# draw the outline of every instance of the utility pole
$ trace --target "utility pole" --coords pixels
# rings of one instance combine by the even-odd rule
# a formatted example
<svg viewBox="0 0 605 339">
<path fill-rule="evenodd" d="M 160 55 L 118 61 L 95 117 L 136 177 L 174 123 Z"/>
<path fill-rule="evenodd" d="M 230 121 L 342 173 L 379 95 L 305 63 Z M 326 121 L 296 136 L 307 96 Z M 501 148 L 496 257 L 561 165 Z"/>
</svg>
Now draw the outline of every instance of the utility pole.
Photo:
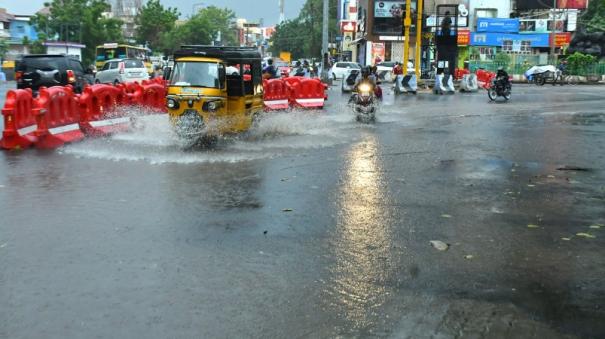
<svg viewBox="0 0 605 339">
<path fill-rule="evenodd" d="M 328 78 L 327 61 L 328 61 L 326 55 L 328 52 L 328 37 L 329 15 L 329 0 L 323 0 L 323 18 L 322 41 L 322 72 L 321 77 L 323 81 L 327 82 Z"/>
<path fill-rule="evenodd" d="M 553 16 L 553 24 L 550 39 L 551 46 L 550 50 L 550 54 L 552 59 L 552 62 L 556 65 L 555 45 L 556 33 L 557 19 L 557 0 L 553 0 L 553 8 L 552 12 Z"/>
<path fill-rule="evenodd" d="M 423 0 L 417 0 L 417 16 L 416 31 L 415 64 L 414 62 L 415 67 L 415 71 L 417 79 L 420 79 L 421 65 L 421 58 L 422 36 L 423 12 Z M 405 67 L 407 68 L 407 63 Z"/>
<path fill-rule="evenodd" d="M 280 15 L 279 18 L 279 24 L 283 23 L 285 20 L 285 15 L 284 4 L 285 0 L 279 0 Z"/>
</svg>

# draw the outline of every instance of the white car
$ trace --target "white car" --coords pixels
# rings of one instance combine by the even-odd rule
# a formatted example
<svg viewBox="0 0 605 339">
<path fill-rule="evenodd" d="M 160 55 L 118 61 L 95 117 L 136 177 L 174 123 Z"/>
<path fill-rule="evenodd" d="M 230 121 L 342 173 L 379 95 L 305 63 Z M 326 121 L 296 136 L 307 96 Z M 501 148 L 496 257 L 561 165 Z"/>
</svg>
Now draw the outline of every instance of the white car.
<svg viewBox="0 0 605 339">
<path fill-rule="evenodd" d="M 356 69 L 360 70 L 361 68 L 362 67 L 358 64 L 353 62 L 336 62 L 330 70 L 330 74 L 334 80 L 338 79 L 342 79 L 347 72 L 348 71 L 352 69 Z"/>
<path fill-rule="evenodd" d="M 150 79 L 143 61 L 138 59 L 113 59 L 106 62 L 101 70 L 96 73 L 95 78 L 95 83 L 110 83 L 114 84 L 130 82 L 139 82 Z"/>
</svg>

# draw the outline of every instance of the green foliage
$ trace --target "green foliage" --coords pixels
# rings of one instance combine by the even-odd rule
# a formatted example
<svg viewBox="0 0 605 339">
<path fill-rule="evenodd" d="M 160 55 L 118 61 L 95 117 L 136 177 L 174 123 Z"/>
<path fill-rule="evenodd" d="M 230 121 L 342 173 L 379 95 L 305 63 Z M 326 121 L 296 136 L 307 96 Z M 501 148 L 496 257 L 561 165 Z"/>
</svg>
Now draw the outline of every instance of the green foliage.
<svg viewBox="0 0 605 339">
<path fill-rule="evenodd" d="M 136 31 L 136 41 L 141 44 L 146 44 L 153 50 L 157 49 L 161 47 L 162 37 L 163 32 L 169 32 L 174 29 L 176 20 L 177 20 L 180 14 L 176 8 L 170 7 L 166 8 L 161 4 L 159 0 L 148 0 L 136 17 L 134 22 L 137 26 Z"/>
<path fill-rule="evenodd" d="M 278 55 L 280 51 L 289 51 L 295 59 L 306 57 L 321 57 L 322 34 L 323 0 L 307 0 L 298 17 L 292 21 L 288 21 L 276 27 L 276 32 L 271 41 L 272 45 L 271 50 L 274 55 Z M 336 19 L 337 9 L 337 0 L 329 0 L 329 37 L 331 42 L 338 33 L 338 27 Z"/>
<path fill-rule="evenodd" d="M 510 62 L 510 55 L 506 53 L 497 53 L 494 60 L 497 64 L 502 65 L 508 65 Z"/>
<path fill-rule="evenodd" d="M 206 45 L 210 44 L 218 37 L 218 33 L 221 32 L 221 43 L 224 45 L 237 45 L 237 36 L 235 35 L 234 22 L 236 15 L 232 10 L 225 8 L 224 9 L 213 6 L 209 6 L 202 9 L 198 12 L 182 25 L 178 25 L 173 29 L 161 35 L 160 43 L 160 47 L 166 54 L 170 54 L 184 44 L 202 44 Z"/>
<path fill-rule="evenodd" d="M 109 4 L 103 0 L 52 0 L 52 3 L 45 3 L 45 6 L 49 8 L 50 15 L 37 14 L 32 19 L 32 23 L 39 32 L 43 32 L 49 37 L 55 37 L 59 40 L 63 41 L 80 42 L 86 46 L 83 52 L 83 59 L 85 63 L 93 63 L 95 56 L 95 50 L 96 46 L 108 42 L 122 42 L 123 40 L 121 28 L 122 24 L 121 20 L 110 18 L 106 18 L 102 14 L 110 10 Z"/>
<path fill-rule="evenodd" d="M 605 0 L 590 0 L 588 7 L 580 17 L 579 21 L 581 26 L 585 27 L 588 32 L 600 32 L 605 31 Z"/>
<path fill-rule="evenodd" d="M 8 43 L 5 39 L 0 39 L 0 59 L 4 59 L 5 56 L 8 51 L 9 48 Z"/>
<path fill-rule="evenodd" d="M 576 52 L 566 58 L 568 64 L 568 69 L 571 74 L 579 74 L 584 72 L 587 67 L 597 62 L 597 57 L 587 54 Z"/>
</svg>

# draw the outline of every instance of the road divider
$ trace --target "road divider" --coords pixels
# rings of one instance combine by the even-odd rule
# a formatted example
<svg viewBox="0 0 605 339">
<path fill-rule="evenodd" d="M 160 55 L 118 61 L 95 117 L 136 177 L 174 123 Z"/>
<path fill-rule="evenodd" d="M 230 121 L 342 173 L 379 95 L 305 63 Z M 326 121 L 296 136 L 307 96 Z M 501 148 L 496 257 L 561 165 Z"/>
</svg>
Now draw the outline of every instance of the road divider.
<svg viewBox="0 0 605 339">
<path fill-rule="evenodd" d="M 62 87 L 58 86 L 49 88 L 41 87 L 38 96 L 34 101 L 36 122 L 37 128 L 34 133 L 37 139 L 35 143 L 36 148 L 49 149 L 60 147 L 66 143 L 84 139 L 84 134 L 80 128 L 80 112 L 77 98 L 74 94 L 71 86 Z"/>
<path fill-rule="evenodd" d="M 278 79 L 265 80 L 263 83 L 265 108 L 268 110 L 274 110 L 292 108 L 323 108 L 324 104 L 327 99 L 327 85 L 323 84 L 319 79 L 299 77 L 294 76 Z"/>
<path fill-rule="evenodd" d="M 135 83 L 120 84 L 116 86 L 100 84 L 85 87 L 81 94 L 74 93 L 72 86 L 58 86 L 39 89 L 38 96 L 34 98 L 31 89 L 17 90 L 9 90 L 2 113 L 4 121 L 4 128 L 0 142 L 0 148 L 9 150 L 32 147 L 47 149 L 60 147 L 64 144 L 81 140 L 88 136 L 95 137 L 128 130 L 131 125 L 131 119 L 127 114 L 127 110 L 118 108 L 122 106 L 143 106 L 147 114 L 165 113 L 166 83 L 161 79 L 155 79 L 141 84 Z"/>
<path fill-rule="evenodd" d="M 4 128 L 0 142 L 1 149 L 13 149 L 26 148 L 32 145 L 36 140 L 34 133 L 36 130 L 36 117 L 33 105 L 33 98 L 31 89 L 18 89 L 14 90 L 8 90 L 6 98 L 5 105 L 2 112 L 4 123 Z"/>
<path fill-rule="evenodd" d="M 142 106 L 146 114 L 166 113 L 165 100 L 168 84 L 161 78 L 139 82 L 114 85 L 98 84 L 85 87 L 81 94 L 76 94 L 71 86 L 59 86 L 47 88 L 40 88 L 38 96 L 34 98 L 32 91 L 28 89 L 20 90 L 9 90 L 2 113 L 4 121 L 4 129 L 0 143 L 2 149 L 19 149 L 33 146 L 46 149 L 59 147 L 65 144 L 89 137 L 102 136 L 118 132 L 127 131 L 131 126 L 131 118 L 126 110 L 120 106 Z M 290 77 L 282 79 L 263 81 L 265 105 L 267 110 L 284 109 L 293 107 L 310 108 L 322 108 L 327 98 L 327 86 L 318 79 L 298 77 Z"/>
</svg>

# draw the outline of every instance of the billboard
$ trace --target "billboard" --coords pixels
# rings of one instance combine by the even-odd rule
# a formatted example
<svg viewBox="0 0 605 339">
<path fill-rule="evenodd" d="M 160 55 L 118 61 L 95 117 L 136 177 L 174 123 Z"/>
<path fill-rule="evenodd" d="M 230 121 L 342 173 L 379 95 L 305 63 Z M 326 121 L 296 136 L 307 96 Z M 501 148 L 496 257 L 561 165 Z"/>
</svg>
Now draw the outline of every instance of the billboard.
<svg viewBox="0 0 605 339">
<path fill-rule="evenodd" d="M 522 10 L 542 9 L 546 9 L 553 8 L 554 2 L 553 0 L 517 0 L 517 9 Z M 588 4 L 588 0 L 557 0 L 557 8 L 562 9 L 586 9 Z"/>
<path fill-rule="evenodd" d="M 403 18 L 405 11 L 405 1 L 376 1 L 374 8 L 374 18 Z"/>
<path fill-rule="evenodd" d="M 372 43 L 371 53 L 372 61 L 373 64 L 377 64 L 385 60 L 385 44 L 383 43 Z"/>
<path fill-rule="evenodd" d="M 472 46 L 502 46 L 505 40 L 507 41 L 511 41 L 514 46 L 515 41 L 528 42 L 531 47 L 549 47 L 550 43 L 550 34 L 516 34 L 494 33 L 478 33 L 472 32 L 470 44 Z"/>
<path fill-rule="evenodd" d="M 487 18 L 477 18 L 477 32 L 490 32 L 511 33 L 515 33 L 519 32 L 519 19 L 509 19 Z"/>
</svg>

